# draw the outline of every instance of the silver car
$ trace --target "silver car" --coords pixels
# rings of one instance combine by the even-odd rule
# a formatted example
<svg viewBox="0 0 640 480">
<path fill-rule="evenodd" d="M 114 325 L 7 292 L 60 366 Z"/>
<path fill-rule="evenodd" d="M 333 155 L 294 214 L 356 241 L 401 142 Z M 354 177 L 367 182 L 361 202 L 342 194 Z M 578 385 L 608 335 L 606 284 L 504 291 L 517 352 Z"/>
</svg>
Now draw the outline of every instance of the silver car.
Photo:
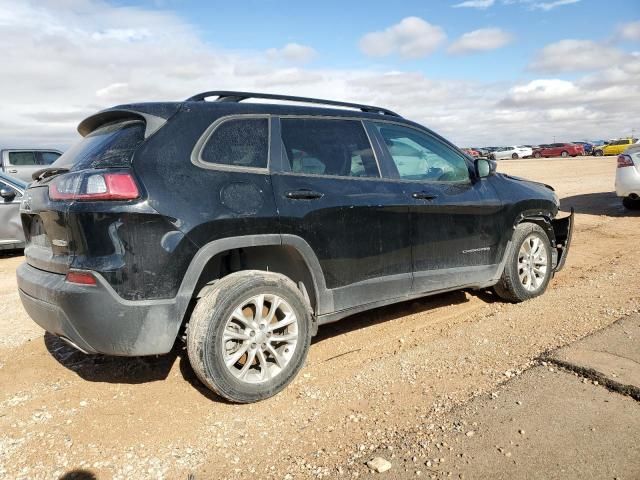
<svg viewBox="0 0 640 480">
<path fill-rule="evenodd" d="M 28 184 L 0 172 L 0 250 L 17 249 L 24 247 L 24 234 L 19 211 L 21 201 Z"/>
<path fill-rule="evenodd" d="M 20 179 L 27 182 L 31 182 L 33 173 L 49 166 L 62 154 L 59 151 L 51 149 L 27 149 L 5 148 L 0 151 L 0 171 L 12 177 Z"/>
</svg>

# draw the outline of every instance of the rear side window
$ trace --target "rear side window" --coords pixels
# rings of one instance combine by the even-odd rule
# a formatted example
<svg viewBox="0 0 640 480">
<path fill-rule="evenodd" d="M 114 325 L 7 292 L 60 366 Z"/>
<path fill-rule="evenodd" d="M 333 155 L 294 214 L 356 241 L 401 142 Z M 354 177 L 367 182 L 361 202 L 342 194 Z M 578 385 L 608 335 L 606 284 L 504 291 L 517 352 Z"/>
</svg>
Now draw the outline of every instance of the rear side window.
<svg viewBox="0 0 640 480">
<path fill-rule="evenodd" d="M 201 152 L 201 160 L 208 163 L 239 167 L 258 168 L 266 168 L 268 160 L 268 147 L 269 127 L 267 118 L 237 118 L 225 121 L 217 126 L 210 136 Z"/>
<path fill-rule="evenodd" d="M 35 152 L 31 151 L 15 151 L 8 153 L 9 161 L 10 165 L 15 166 L 32 166 L 37 165 L 36 159 Z"/>
<path fill-rule="evenodd" d="M 93 168 L 122 167 L 129 167 L 134 153 L 144 140 L 145 125 L 144 121 L 133 120 L 109 123 L 93 131 L 74 145 L 55 161 L 53 165 L 57 167 L 78 170 Z"/>
<path fill-rule="evenodd" d="M 281 131 L 284 150 L 292 172 L 302 174 L 353 177 L 380 177 L 375 157 L 362 123 L 356 120 L 310 119 L 284 118 L 281 121 Z"/>
<path fill-rule="evenodd" d="M 50 165 L 58 159 L 62 154 L 55 152 L 50 152 L 42 151 L 40 152 L 36 152 L 37 160 L 39 165 Z"/>
</svg>

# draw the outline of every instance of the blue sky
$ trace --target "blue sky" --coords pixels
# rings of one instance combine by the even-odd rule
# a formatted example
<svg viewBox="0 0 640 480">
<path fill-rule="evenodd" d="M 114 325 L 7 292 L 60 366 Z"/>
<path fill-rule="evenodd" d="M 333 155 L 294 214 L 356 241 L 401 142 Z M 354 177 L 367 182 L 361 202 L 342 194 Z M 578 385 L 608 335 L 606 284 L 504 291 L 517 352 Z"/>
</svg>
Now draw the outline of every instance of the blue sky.
<svg viewBox="0 0 640 480">
<path fill-rule="evenodd" d="M 6 68 L 0 78 L 0 128 L 5 144 L 67 146 L 77 139 L 76 126 L 84 117 L 116 104 L 146 101 L 181 100 L 203 90 L 244 90 L 310 96 L 385 106 L 435 130 L 460 145 L 514 145 L 590 139 L 611 139 L 640 130 L 640 0 L 547 0 L 335 1 L 312 2 L 271 0 L 235 2 L 173 0 L 0 0 L 0 48 Z"/>
<path fill-rule="evenodd" d="M 373 61 L 358 49 L 359 39 L 368 32 L 382 30 L 406 17 L 416 16 L 443 28 L 450 42 L 467 32 L 482 28 L 500 28 L 513 34 L 513 43 L 503 48 L 462 57 L 448 55 L 444 48 L 423 59 L 403 59 L 396 56 L 374 59 L 373 64 L 379 67 L 420 71 L 433 78 L 447 79 L 480 77 L 488 81 L 507 81 L 536 77 L 525 67 L 541 45 L 568 38 L 589 39 L 606 42 L 620 24 L 640 19 L 640 0 L 584 0 L 546 10 L 532 7 L 536 2 L 514 2 L 507 5 L 498 0 L 489 8 L 453 7 L 463 2 L 443 0 L 363 1 L 327 0 L 319 2 L 264 0 L 250 0 L 237 3 L 194 0 L 161 0 L 119 3 L 173 10 L 198 28 L 203 38 L 215 46 L 227 49 L 252 50 L 294 42 L 313 47 L 318 52 L 312 65 L 324 68 L 350 68 L 371 66 Z M 640 47 L 629 42 L 623 46 L 630 51 Z M 569 73 L 562 78 L 572 78 Z"/>
</svg>

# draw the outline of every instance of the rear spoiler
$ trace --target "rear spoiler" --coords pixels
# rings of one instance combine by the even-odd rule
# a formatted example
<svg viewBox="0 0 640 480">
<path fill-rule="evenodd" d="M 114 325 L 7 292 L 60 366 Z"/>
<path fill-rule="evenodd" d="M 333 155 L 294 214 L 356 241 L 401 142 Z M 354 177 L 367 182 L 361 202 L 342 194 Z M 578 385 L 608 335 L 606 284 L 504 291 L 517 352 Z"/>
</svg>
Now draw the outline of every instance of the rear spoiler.
<svg viewBox="0 0 640 480">
<path fill-rule="evenodd" d="M 123 107 L 117 107 L 110 109 L 104 110 L 88 117 L 79 123 L 77 128 L 78 132 L 84 137 L 105 124 L 117 121 L 132 120 L 141 120 L 145 122 L 145 139 L 149 137 L 159 130 L 178 109 L 177 105 L 174 111 L 170 112 L 163 111 L 161 116 L 135 109 Z"/>
</svg>

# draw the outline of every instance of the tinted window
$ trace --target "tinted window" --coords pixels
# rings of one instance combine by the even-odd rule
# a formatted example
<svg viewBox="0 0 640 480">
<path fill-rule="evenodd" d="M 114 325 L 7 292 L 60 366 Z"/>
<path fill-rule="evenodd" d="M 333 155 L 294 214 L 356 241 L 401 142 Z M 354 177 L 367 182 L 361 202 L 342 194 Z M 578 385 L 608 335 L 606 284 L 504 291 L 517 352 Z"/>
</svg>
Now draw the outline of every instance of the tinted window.
<svg viewBox="0 0 640 480">
<path fill-rule="evenodd" d="M 284 149 L 292 172 L 297 173 L 354 177 L 379 177 L 377 165 L 372 149 L 362 123 L 355 120 L 303 119 L 294 119 L 286 118 L 281 120 L 281 130 Z"/>
<path fill-rule="evenodd" d="M 401 179 L 443 182 L 461 182 L 469 180 L 469 173 L 467 165 L 463 157 L 453 149 L 435 138 L 422 133 L 414 129 L 396 125 L 380 123 L 376 125 L 392 157 Z"/>
<path fill-rule="evenodd" d="M 134 152 L 144 140 L 145 123 L 141 121 L 122 121 L 104 125 L 86 136 L 59 157 L 53 164 L 57 167 L 78 170 L 90 168 L 117 167 L 125 167 L 130 166 Z"/>
<path fill-rule="evenodd" d="M 60 154 L 56 152 L 38 152 L 36 153 L 38 164 L 41 165 L 50 165 L 60 157 Z"/>
<path fill-rule="evenodd" d="M 36 165 L 36 158 L 34 152 L 26 151 L 18 151 L 16 152 L 9 152 L 9 164 L 16 166 L 31 166 Z"/>
<path fill-rule="evenodd" d="M 224 165 L 259 168 L 266 168 L 268 157 L 268 118 L 247 118 L 245 119 L 233 119 L 225 121 L 217 127 L 209 138 L 201 153 L 201 159 L 206 162 Z"/>
</svg>

